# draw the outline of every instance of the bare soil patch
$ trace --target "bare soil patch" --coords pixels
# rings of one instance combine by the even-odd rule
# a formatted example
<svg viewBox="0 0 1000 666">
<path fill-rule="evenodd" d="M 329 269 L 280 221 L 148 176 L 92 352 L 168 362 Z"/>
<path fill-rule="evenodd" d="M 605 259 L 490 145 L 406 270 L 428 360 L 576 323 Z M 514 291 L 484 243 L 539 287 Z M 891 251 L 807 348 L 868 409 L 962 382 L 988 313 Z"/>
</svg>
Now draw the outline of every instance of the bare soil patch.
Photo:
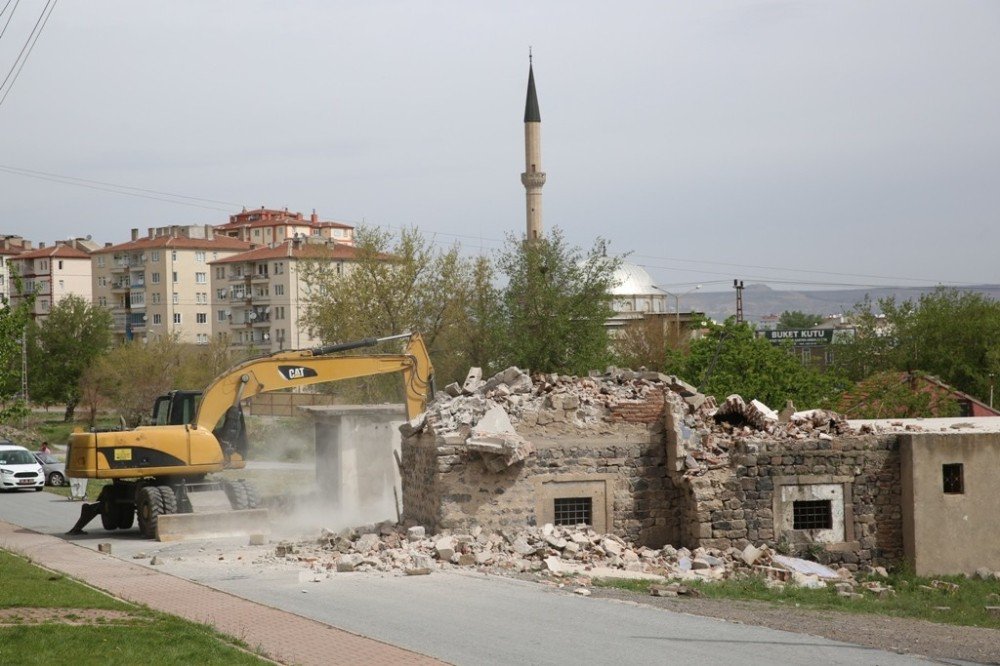
<svg viewBox="0 0 1000 666">
<path fill-rule="evenodd" d="M 148 618 L 125 611 L 97 609 L 17 607 L 13 608 L 0 609 L 0 626 L 4 627 L 40 624 L 56 624 L 76 626 L 100 626 L 132 624 L 138 622 L 148 621 Z"/>
</svg>

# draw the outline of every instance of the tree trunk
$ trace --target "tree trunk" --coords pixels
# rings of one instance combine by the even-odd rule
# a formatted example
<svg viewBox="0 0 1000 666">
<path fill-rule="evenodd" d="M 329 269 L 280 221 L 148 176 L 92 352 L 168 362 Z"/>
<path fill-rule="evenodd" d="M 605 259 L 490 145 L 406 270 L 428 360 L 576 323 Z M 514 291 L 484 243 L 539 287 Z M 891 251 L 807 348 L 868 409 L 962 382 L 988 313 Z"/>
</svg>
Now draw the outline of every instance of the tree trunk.
<svg viewBox="0 0 1000 666">
<path fill-rule="evenodd" d="M 68 423 L 73 421 L 75 409 L 79 401 L 75 399 L 66 403 L 66 407 L 64 417 L 64 422 Z"/>
</svg>

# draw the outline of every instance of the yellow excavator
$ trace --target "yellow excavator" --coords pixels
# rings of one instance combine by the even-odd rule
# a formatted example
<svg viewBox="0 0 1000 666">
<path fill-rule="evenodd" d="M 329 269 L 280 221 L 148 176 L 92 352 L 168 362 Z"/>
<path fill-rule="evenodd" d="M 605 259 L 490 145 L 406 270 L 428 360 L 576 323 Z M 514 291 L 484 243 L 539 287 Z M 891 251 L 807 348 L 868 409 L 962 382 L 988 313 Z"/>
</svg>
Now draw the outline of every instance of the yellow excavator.
<svg viewBox="0 0 1000 666">
<path fill-rule="evenodd" d="M 71 434 L 66 462 L 67 477 L 113 480 L 103 488 L 96 503 L 83 504 L 80 519 L 68 534 L 83 534 L 83 528 L 98 515 L 105 530 L 131 529 L 137 516 L 139 529 L 144 536 L 164 540 L 199 534 L 252 534 L 266 527 L 267 515 L 254 488 L 244 481 L 214 480 L 206 475 L 227 469 L 244 469 L 248 448 L 242 402 L 259 393 L 380 374 L 399 373 L 403 375 L 407 416 L 411 419 L 423 411 L 433 392 L 433 368 L 421 335 L 414 333 L 274 353 L 242 362 L 217 377 L 204 391 L 174 391 L 155 400 L 152 425 L 126 430 L 80 432 Z M 348 351 L 406 338 L 405 348 L 401 354 L 341 354 Z M 200 511 L 218 507 L 219 496 L 228 501 L 227 510 L 207 514 Z"/>
</svg>

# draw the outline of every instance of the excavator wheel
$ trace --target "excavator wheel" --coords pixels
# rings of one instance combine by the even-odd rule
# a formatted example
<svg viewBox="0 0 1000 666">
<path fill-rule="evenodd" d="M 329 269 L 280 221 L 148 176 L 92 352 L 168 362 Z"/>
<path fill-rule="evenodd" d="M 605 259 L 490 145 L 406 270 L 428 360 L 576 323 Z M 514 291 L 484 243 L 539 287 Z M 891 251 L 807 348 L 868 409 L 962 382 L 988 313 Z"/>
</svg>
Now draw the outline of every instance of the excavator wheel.
<svg viewBox="0 0 1000 666">
<path fill-rule="evenodd" d="M 129 529 L 133 527 L 136 512 L 133 504 L 124 505 L 120 504 L 118 507 L 118 521 L 117 525 L 119 529 Z"/>
<path fill-rule="evenodd" d="M 111 531 L 119 528 L 120 524 L 120 508 L 115 499 L 113 485 L 107 485 L 102 490 L 99 496 L 101 523 L 105 530 Z"/>
<path fill-rule="evenodd" d="M 162 499 L 163 514 L 166 515 L 177 513 L 177 501 L 175 492 L 173 488 L 167 485 L 157 486 Z"/>
<path fill-rule="evenodd" d="M 144 486 L 138 492 L 136 501 L 140 532 L 147 538 L 157 538 L 157 524 L 159 516 L 163 513 L 162 497 L 159 488 L 155 486 Z"/>
<path fill-rule="evenodd" d="M 230 502 L 232 509 L 237 510 L 244 510 L 248 508 L 248 501 L 246 488 L 242 485 L 241 481 L 232 482 L 227 480 L 223 483 L 225 492 Z"/>
<path fill-rule="evenodd" d="M 248 481 L 244 480 L 240 480 L 240 483 L 243 487 L 245 491 L 247 499 L 247 508 L 251 509 L 255 509 L 259 507 L 261 503 L 260 495 L 255 485 Z"/>
</svg>

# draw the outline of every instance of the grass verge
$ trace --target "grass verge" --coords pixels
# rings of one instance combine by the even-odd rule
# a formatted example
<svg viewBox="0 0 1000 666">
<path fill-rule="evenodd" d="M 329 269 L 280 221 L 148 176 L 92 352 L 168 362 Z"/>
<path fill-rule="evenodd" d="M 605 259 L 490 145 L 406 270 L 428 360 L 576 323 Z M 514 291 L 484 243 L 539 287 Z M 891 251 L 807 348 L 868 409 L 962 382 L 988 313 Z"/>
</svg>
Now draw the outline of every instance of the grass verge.
<svg viewBox="0 0 1000 666">
<path fill-rule="evenodd" d="M 235 665 L 268 663 L 245 651 L 236 641 L 205 626 L 120 601 L 73 580 L 40 568 L 13 554 L 0 550 L 0 578 L 3 582 L 3 593 L 0 598 L 0 663 L 25 665 L 61 663 L 82 664 L 123 664 L 149 663 L 185 665 L 203 663 Z M 55 613 L 38 614 L 37 609 L 58 609 Z"/>
<path fill-rule="evenodd" d="M 834 588 L 810 589 L 790 585 L 772 588 L 760 576 L 746 576 L 718 582 L 683 581 L 708 598 L 766 602 L 776 607 L 789 606 L 821 610 L 833 610 L 854 613 L 878 614 L 898 617 L 922 619 L 940 623 L 1000 629 L 1000 618 L 986 611 L 987 606 L 1000 606 L 1000 582 L 968 579 L 962 576 L 945 576 L 934 578 L 919 577 L 908 572 L 902 571 L 891 574 L 888 579 L 871 579 L 894 588 L 895 595 L 880 598 L 859 586 L 858 590 L 863 596 L 859 599 L 840 597 Z M 650 586 L 657 583 L 644 580 L 599 579 L 594 581 L 594 586 L 623 589 L 649 595 Z M 930 589 L 933 579 L 958 584 L 958 589 L 953 592 L 937 589 Z"/>
</svg>

